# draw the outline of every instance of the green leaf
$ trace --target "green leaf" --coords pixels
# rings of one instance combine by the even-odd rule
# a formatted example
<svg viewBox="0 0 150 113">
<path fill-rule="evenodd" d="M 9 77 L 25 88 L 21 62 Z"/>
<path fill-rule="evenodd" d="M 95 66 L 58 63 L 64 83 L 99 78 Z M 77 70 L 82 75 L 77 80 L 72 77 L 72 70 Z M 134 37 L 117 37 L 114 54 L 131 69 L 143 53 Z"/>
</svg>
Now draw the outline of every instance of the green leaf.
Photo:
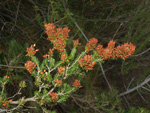
<svg viewBox="0 0 150 113">
<path fill-rule="evenodd" d="M 55 65 L 55 59 L 54 58 L 50 58 L 49 61 L 49 63 L 50 67 L 54 67 Z"/>
<path fill-rule="evenodd" d="M 70 60 L 73 60 L 75 56 L 77 49 L 76 51 L 76 47 L 74 47 L 71 52 L 70 56 L 69 57 Z"/>
<path fill-rule="evenodd" d="M 22 88 L 26 87 L 25 81 L 21 81 L 19 84 L 19 87 L 23 87 Z"/>
<path fill-rule="evenodd" d="M 39 68 L 39 60 L 34 56 L 32 56 L 32 60 Z"/>
<path fill-rule="evenodd" d="M 40 67 L 41 70 L 45 69 L 46 65 L 47 63 L 48 65 L 48 59 L 44 59 Z"/>
</svg>

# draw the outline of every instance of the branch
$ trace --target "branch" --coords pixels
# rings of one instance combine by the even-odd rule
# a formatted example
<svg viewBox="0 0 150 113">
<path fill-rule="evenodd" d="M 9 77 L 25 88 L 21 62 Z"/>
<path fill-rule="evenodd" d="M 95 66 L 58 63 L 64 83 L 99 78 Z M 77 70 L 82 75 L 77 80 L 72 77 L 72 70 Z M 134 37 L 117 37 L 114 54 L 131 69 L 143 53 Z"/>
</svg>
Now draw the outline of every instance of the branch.
<svg viewBox="0 0 150 113">
<path fill-rule="evenodd" d="M 150 77 L 148 78 L 147 78 L 140 84 L 135 87 L 124 92 L 118 95 L 117 97 L 120 97 L 130 93 L 136 90 L 137 90 L 142 87 L 146 84 L 148 84 L 149 80 L 150 82 Z"/>
<path fill-rule="evenodd" d="M 21 66 L 15 67 L 17 66 L 13 66 L 0 64 L 0 67 L 5 67 L 12 68 L 25 69 L 25 67 Z"/>
</svg>

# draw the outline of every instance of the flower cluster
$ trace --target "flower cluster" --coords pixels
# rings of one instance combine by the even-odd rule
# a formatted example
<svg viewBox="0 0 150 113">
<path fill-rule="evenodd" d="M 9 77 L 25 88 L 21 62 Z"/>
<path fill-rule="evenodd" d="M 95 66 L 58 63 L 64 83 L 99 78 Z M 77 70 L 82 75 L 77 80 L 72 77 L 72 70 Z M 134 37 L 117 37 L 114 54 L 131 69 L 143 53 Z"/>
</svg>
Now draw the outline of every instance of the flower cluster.
<svg viewBox="0 0 150 113">
<path fill-rule="evenodd" d="M 13 99 L 8 100 L 10 101 L 1 101 L 3 106 L 6 108 L 7 106 Z"/>
<path fill-rule="evenodd" d="M 95 64 L 96 63 L 91 61 L 93 60 L 91 56 L 92 55 L 85 55 L 84 57 L 79 59 L 78 62 L 81 67 L 82 68 L 86 70 L 87 73 L 89 71 L 87 70 L 92 70 Z"/>
<path fill-rule="evenodd" d="M 75 80 L 72 86 L 74 86 L 76 88 L 81 88 L 82 87 L 80 83 L 80 80 Z"/>
<path fill-rule="evenodd" d="M 57 93 L 52 92 L 51 91 L 49 95 L 53 98 L 52 99 L 53 102 L 57 100 L 58 96 L 57 98 Z"/>
<path fill-rule="evenodd" d="M 111 58 L 115 59 L 118 58 L 122 58 L 124 60 L 128 57 L 135 52 L 135 47 L 131 42 L 130 44 L 126 43 L 120 46 L 119 44 L 116 48 L 115 45 L 115 41 L 111 41 L 107 44 L 109 45 L 105 48 L 102 47 L 104 46 L 99 44 L 95 49 L 99 56 L 103 58 L 103 60 L 109 59 Z"/>
<path fill-rule="evenodd" d="M 36 66 L 36 64 L 35 63 L 31 61 L 27 61 L 25 64 L 26 69 L 31 73 L 32 73 L 32 72 Z"/>
<path fill-rule="evenodd" d="M 61 60 L 64 61 L 67 59 L 67 56 L 65 52 L 64 51 L 61 55 Z"/>
<path fill-rule="evenodd" d="M 132 55 L 135 51 L 135 46 L 133 44 L 129 43 L 130 44 L 126 43 L 124 44 L 120 46 L 120 45 L 115 48 L 114 53 L 117 59 L 118 58 L 122 58 L 124 60 L 128 57 Z"/>
<path fill-rule="evenodd" d="M 53 80 L 56 82 L 56 85 L 61 86 L 62 84 L 62 80 L 57 79 Z"/>
<path fill-rule="evenodd" d="M 95 48 L 98 41 L 96 38 L 91 38 L 86 45 L 85 48 L 85 49 L 88 53 L 89 51 L 94 49 Z"/>
<path fill-rule="evenodd" d="M 77 40 L 73 40 L 73 45 L 74 47 L 78 45 L 81 45 L 81 42 L 80 44 L 78 38 Z"/>
<path fill-rule="evenodd" d="M 35 55 L 38 50 L 39 49 L 36 50 L 34 49 L 35 45 L 36 44 L 32 45 L 28 48 L 26 50 L 27 54 L 25 55 L 31 57 L 34 55 Z"/>
<path fill-rule="evenodd" d="M 55 31 L 55 25 L 52 23 L 48 23 L 50 24 L 45 24 L 45 27 L 46 31 L 45 32 L 48 36 L 48 38 L 51 42 L 52 44 L 53 42 L 54 48 L 55 49 L 57 50 L 61 53 L 65 51 L 66 44 L 66 41 L 69 36 L 68 33 L 70 30 L 69 31 L 68 27 L 61 28 L 57 28 Z"/>
<path fill-rule="evenodd" d="M 60 74 L 64 72 L 65 71 L 65 67 L 58 67 L 58 71 Z"/>
</svg>

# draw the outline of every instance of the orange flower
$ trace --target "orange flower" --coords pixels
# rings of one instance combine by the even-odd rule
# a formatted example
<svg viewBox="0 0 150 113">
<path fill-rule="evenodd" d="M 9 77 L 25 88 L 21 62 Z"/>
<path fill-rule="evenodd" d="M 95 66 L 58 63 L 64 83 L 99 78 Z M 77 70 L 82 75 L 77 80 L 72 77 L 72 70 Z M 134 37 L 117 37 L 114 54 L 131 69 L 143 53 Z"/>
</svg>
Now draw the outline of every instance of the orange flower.
<svg viewBox="0 0 150 113">
<path fill-rule="evenodd" d="M 49 24 L 45 24 L 45 27 L 46 31 L 45 32 L 48 36 L 49 41 L 50 40 L 53 40 L 56 35 L 55 26 L 53 23 L 47 23 Z"/>
<path fill-rule="evenodd" d="M 1 101 L 3 106 L 6 108 L 8 104 L 12 101 L 14 100 L 12 99 L 8 100 L 10 101 L 5 100 L 7 101 Z"/>
<path fill-rule="evenodd" d="M 80 80 L 75 80 L 72 86 L 74 86 L 76 88 L 81 88 L 82 87 L 80 83 Z"/>
<path fill-rule="evenodd" d="M 53 98 L 52 99 L 53 102 L 57 100 L 58 96 L 57 98 L 57 93 L 52 92 L 51 91 L 49 95 Z"/>
<path fill-rule="evenodd" d="M 112 54 L 113 50 L 114 49 L 111 49 L 107 47 L 108 48 L 103 49 L 103 53 L 102 51 L 103 56 L 103 60 L 110 59 L 112 57 L 113 53 Z"/>
<path fill-rule="evenodd" d="M 111 40 L 108 44 L 107 48 L 111 48 L 110 49 L 115 47 L 115 43 L 117 43 L 115 41 Z"/>
<path fill-rule="evenodd" d="M 65 67 L 58 67 L 58 71 L 59 73 L 63 73 L 65 71 Z"/>
<path fill-rule="evenodd" d="M 68 34 L 70 30 L 69 31 L 68 27 L 64 27 L 63 30 L 63 36 L 64 40 L 68 40 L 66 39 L 70 36 Z"/>
<path fill-rule="evenodd" d="M 121 45 L 117 46 L 117 49 L 116 47 L 114 53 L 117 58 L 122 58 L 124 60 L 128 57 L 132 55 L 135 51 L 135 47 L 136 48 L 131 42 L 130 44 L 126 43 L 124 44 L 120 46 Z"/>
<path fill-rule="evenodd" d="M 39 49 L 35 50 L 34 48 L 35 44 L 33 45 L 31 45 L 29 49 L 28 47 L 26 51 L 28 53 L 24 56 L 27 56 L 32 57 L 38 50 Z"/>
<path fill-rule="evenodd" d="M 35 63 L 31 61 L 27 61 L 25 64 L 26 69 L 31 73 L 32 73 L 32 72 L 36 66 L 36 64 Z"/>
<path fill-rule="evenodd" d="M 87 70 L 92 70 L 95 64 L 96 63 L 91 61 L 93 60 L 91 56 L 92 55 L 85 55 L 84 58 L 80 58 L 78 61 L 78 62 L 81 67 L 82 68 L 86 70 L 87 73 L 89 71 Z"/>
<path fill-rule="evenodd" d="M 44 58 L 48 58 L 48 59 L 52 57 L 53 55 L 53 49 L 49 49 L 49 50 L 48 54 L 43 55 Z"/>
<path fill-rule="evenodd" d="M 67 55 L 64 53 L 62 53 L 61 56 L 61 60 L 64 61 L 67 59 Z"/>
<path fill-rule="evenodd" d="M 53 80 L 56 82 L 56 85 L 61 86 L 62 84 L 62 80 L 57 79 Z"/>
<path fill-rule="evenodd" d="M 89 53 L 89 51 L 94 49 L 95 48 L 98 41 L 96 38 L 91 38 L 93 39 L 90 39 L 88 43 L 86 44 L 85 51 L 86 49 Z"/>
<path fill-rule="evenodd" d="M 78 45 L 81 45 L 81 43 L 79 43 L 79 39 L 75 40 L 73 40 L 73 45 L 74 47 Z"/>
<path fill-rule="evenodd" d="M 66 45 L 63 41 L 63 39 L 56 39 L 54 42 L 54 49 L 58 50 L 59 52 L 63 52 L 65 49 Z"/>
<path fill-rule="evenodd" d="M 97 53 L 99 54 L 99 56 L 103 58 L 103 60 L 109 59 L 111 58 L 115 59 L 116 58 L 122 58 L 124 60 L 128 57 L 132 55 L 135 51 L 135 47 L 136 48 L 132 43 L 127 44 L 129 43 L 126 43 L 120 46 L 119 44 L 115 49 L 115 41 L 110 41 L 108 44 L 107 48 L 103 48 L 103 46 L 101 45 L 99 45 L 95 48 Z"/>
<path fill-rule="evenodd" d="M 100 57 L 103 57 L 103 45 L 99 45 L 101 44 L 97 45 L 97 47 L 95 49 L 97 53 L 98 53 Z"/>
</svg>

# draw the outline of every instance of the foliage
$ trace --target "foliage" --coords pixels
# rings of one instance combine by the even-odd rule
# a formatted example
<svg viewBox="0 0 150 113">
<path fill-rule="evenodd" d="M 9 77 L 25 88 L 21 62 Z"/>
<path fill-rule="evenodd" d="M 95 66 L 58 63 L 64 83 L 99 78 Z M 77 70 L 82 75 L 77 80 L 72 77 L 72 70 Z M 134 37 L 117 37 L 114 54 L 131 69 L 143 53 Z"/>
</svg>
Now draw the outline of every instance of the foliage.
<svg viewBox="0 0 150 113">
<path fill-rule="evenodd" d="M 77 46 L 80 44 L 78 40 L 74 41 L 73 42 L 73 48 L 69 56 L 65 48 L 67 43 L 66 43 L 68 36 L 69 38 L 68 32 L 70 31 L 67 27 L 63 28 L 59 28 L 55 29 L 55 25 L 51 23 L 47 24 L 45 24 L 46 33 L 48 36 L 48 40 L 53 44 L 53 48 L 48 50 L 50 51 L 47 54 L 43 55 L 44 59 L 43 62 L 40 63 L 38 59 L 35 55 L 38 50 L 39 49 L 35 49 L 35 44 L 30 46 L 26 51 L 27 52 L 26 56 L 30 57 L 32 59 L 25 63 L 25 66 L 29 73 L 33 76 L 35 81 L 34 82 L 37 87 L 38 90 L 34 90 L 34 96 L 29 98 L 21 98 L 16 101 L 12 101 L 13 99 L 6 101 L 8 97 L 5 97 L 1 95 L 1 103 L 2 101 L 4 107 L 7 108 L 8 103 L 12 104 L 15 103 L 20 104 L 14 109 L 18 109 L 21 107 L 28 101 L 36 101 L 39 105 L 44 106 L 50 103 L 55 104 L 64 102 L 73 92 L 77 91 L 77 89 L 82 87 L 82 86 L 79 79 L 82 79 L 85 74 L 81 74 L 84 69 L 87 73 L 89 70 L 93 70 L 95 63 L 104 60 L 112 58 L 113 59 L 121 58 L 124 59 L 134 53 L 135 47 L 131 43 L 129 44 L 125 44 L 121 46 L 117 46 L 115 49 L 115 43 L 114 41 L 110 41 L 107 48 L 100 48 L 99 45 L 97 47 L 97 39 L 93 38 L 87 43 L 84 52 L 83 52 L 75 58 L 76 50 Z M 20 89 L 18 93 L 11 97 L 12 98 L 20 93 L 21 89 L 26 87 L 25 82 L 26 81 L 22 81 L 19 85 Z M 3 90 L 2 91 L 3 93 L 5 85 L 9 77 L 7 76 L 1 80 L 2 86 L 1 86 Z M 60 57 L 60 61 L 56 61 L 53 57 L 53 52 L 57 52 L 59 57 Z M 76 78 L 72 85 L 71 80 L 66 80 L 73 75 Z M 94 49 L 97 50 L 92 54 L 94 55 L 88 55 L 89 52 Z M 96 60 L 99 56 L 100 60 Z M 78 71 L 74 72 L 77 68 Z M 56 74 L 52 74 L 53 71 Z M 13 108 L 9 110 L 9 111 L 13 110 Z M 5 100 L 6 104 L 3 103 Z"/>
<path fill-rule="evenodd" d="M 119 93 L 124 91 L 128 85 L 133 88 L 149 75 L 149 29 L 149 0 L 114 0 L 116 1 L 108 0 L 102 0 L 98 1 L 92 0 L 88 1 L 84 0 L 76 1 L 78 0 L 40 0 L 36 1 L 32 0 L 27 1 L 17 0 L 8 1 L 1 0 L 0 15 L 1 13 L 0 26 L 0 64 L 1 82 L 0 92 L 4 87 L 4 91 L 1 95 L 0 99 L 3 99 L 0 105 L 4 104 L 16 102 L 16 104 L 11 104 L 7 106 L 7 109 L 16 108 L 14 112 L 25 112 L 24 110 L 31 112 L 53 112 L 50 110 L 54 110 L 57 112 L 100 112 L 105 111 L 100 108 L 102 103 L 98 102 L 99 100 L 103 100 L 103 103 L 108 102 L 108 106 L 102 107 L 110 112 L 122 112 L 129 112 L 131 106 L 132 112 L 137 112 L 141 109 L 149 108 L 148 104 L 140 98 L 137 92 L 127 96 L 131 98 L 123 98 L 118 101 L 118 98 L 114 98 L 118 95 L 114 91 L 111 93 L 107 86 L 106 82 L 102 76 L 104 71 L 112 89 L 117 89 Z M 63 28 L 67 26 L 71 29 L 69 38 L 65 41 L 66 45 L 64 55 L 62 55 L 56 50 L 52 50 L 52 46 L 59 47 L 53 43 L 49 44 L 49 41 L 45 38 L 47 37 L 44 32 L 44 24 L 51 22 L 55 24 L 58 27 L 62 26 Z M 106 51 L 107 45 L 112 39 L 116 42 L 115 49 L 120 44 L 127 42 L 133 42 L 136 46 L 136 55 L 133 55 L 126 60 L 116 60 L 110 55 L 111 51 L 107 52 L 108 56 L 104 56 Z M 89 46 L 90 51 L 87 56 L 83 55 L 80 60 L 80 65 L 78 61 L 73 67 L 68 70 L 69 76 L 64 80 L 62 80 L 60 75 L 68 64 L 69 60 L 71 65 L 78 59 L 81 53 L 87 49 L 83 45 L 88 46 L 90 43 L 86 45 L 88 37 L 94 37 L 98 40 L 99 44 L 103 46 L 103 54 L 95 54 L 90 47 L 96 47 L 93 45 Z M 76 90 L 68 96 L 59 96 L 63 100 L 61 104 L 57 103 L 57 99 L 53 103 L 52 96 L 56 97 L 55 95 L 60 87 L 67 87 L 68 90 L 73 84 L 82 89 Z M 56 83 L 57 86 L 53 93 L 45 98 L 50 100 L 47 102 L 40 99 L 25 102 L 25 100 L 35 96 L 40 97 L 49 91 Z M 25 57 L 25 48 L 29 45 L 24 45 L 25 42 L 30 45 L 36 43 L 36 46 L 31 47 L 32 49 L 37 47 L 36 56 L 29 57 Z M 30 72 L 25 71 L 24 63 L 28 60 L 33 62 L 27 63 L 28 64 L 34 63 L 35 69 L 33 71 L 29 64 L 28 68 Z M 72 42 L 73 39 L 80 39 L 75 41 L 80 45 L 78 41 L 82 42 L 82 45 L 77 47 L 73 46 L 75 42 Z M 150 97 L 146 91 L 140 90 L 146 100 Z M 37 93 L 42 83 L 49 84 L 41 88 L 41 93 Z M 46 75 L 44 75 L 48 70 L 49 67 L 54 70 Z M 16 107 L 18 99 L 22 108 L 23 109 Z M 86 63 L 86 58 L 92 58 L 92 62 Z M 96 61 L 102 62 L 103 70 Z M 97 96 L 97 101 L 92 102 L 91 105 L 87 104 L 96 98 Z M 62 56 L 68 56 L 66 60 L 62 61 Z M 43 71 L 38 72 L 37 67 L 38 67 Z M 32 106 L 32 109 L 29 109 L 25 106 Z M 39 72 L 41 79 L 36 76 Z M 11 100 L 10 96 L 14 96 L 12 102 Z M 56 65 L 60 65 L 61 66 L 55 69 Z M 105 61 L 111 57 L 112 60 Z M 87 101 L 82 102 L 82 98 Z M 69 85 L 64 86 L 65 82 Z M 116 95 L 112 98 L 111 94 Z M 7 74 L 8 80 L 5 80 Z M 114 106 L 110 104 L 114 102 Z M 130 106 L 128 106 L 128 101 L 129 101 Z M 89 63 L 91 66 L 87 67 Z M 6 85 L 3 87 L 2 83 Z M 102 98 L 104 93 L 104 99 Z M 146 51 L 142 53 L 145 49 Z"/>
</svg>

